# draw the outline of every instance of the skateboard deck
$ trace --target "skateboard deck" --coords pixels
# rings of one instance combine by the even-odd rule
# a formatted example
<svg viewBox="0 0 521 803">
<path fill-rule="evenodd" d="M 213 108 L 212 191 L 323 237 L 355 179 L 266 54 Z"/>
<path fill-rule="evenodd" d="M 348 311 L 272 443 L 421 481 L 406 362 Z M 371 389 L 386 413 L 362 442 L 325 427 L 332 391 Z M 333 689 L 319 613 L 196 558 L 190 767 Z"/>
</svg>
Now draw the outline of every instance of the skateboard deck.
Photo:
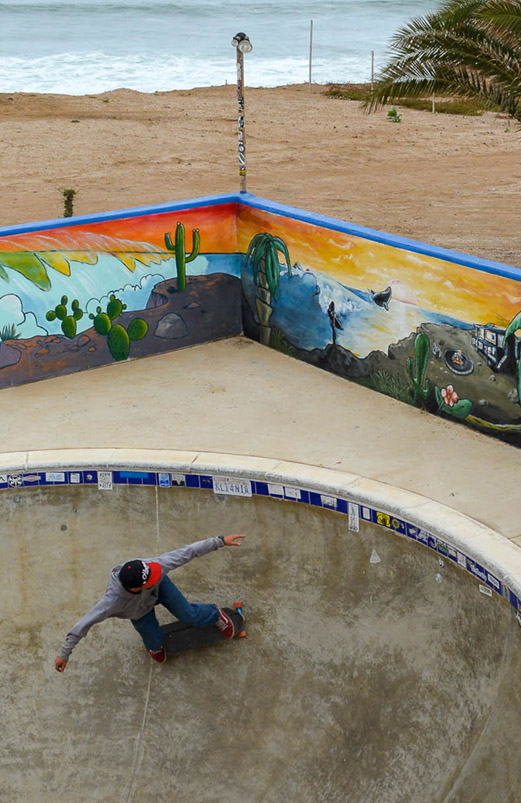
<svg viewBox="0 0 521 803">
<path fill-rule="evenodd" d="M 165 637 L 164 645 L 167 655 L 177 655 L 185 651 L 201 647 L 209 646 L 215 643 L 227 641 L 215 625 L 198 628 L 176 621 L 162 627 Z M 244 616 L 242 610 L 242 603 L 235 603 L 233 608 L 224 607 L 223 609 L 231 618 L 235 627 L 235 637 L 244 637 L 246 633 L 243 628 L 244 622 Z"/>
</svg>

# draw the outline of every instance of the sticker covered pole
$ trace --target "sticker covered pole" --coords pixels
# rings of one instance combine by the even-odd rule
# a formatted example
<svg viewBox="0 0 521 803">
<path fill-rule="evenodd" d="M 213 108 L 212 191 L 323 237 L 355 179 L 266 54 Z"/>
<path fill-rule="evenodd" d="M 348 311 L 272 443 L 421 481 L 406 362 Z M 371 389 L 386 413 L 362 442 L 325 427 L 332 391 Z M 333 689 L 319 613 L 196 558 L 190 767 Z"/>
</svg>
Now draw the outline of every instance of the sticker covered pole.
<svg viewBox="0 0 521 803">
<path fill-rule="evenodd" d="M 244 97 L 244 53 L 249 53 L 252 49 L 252 45 L 247 35 L 243 32 L 238 32 L 232 40 L 232 44 L 236 49 L 237 73 L 238 124 L 238 152 L 240 183 L 240 192 L 246 192 L 246 157 L 245 134 Z"/>
</svg>

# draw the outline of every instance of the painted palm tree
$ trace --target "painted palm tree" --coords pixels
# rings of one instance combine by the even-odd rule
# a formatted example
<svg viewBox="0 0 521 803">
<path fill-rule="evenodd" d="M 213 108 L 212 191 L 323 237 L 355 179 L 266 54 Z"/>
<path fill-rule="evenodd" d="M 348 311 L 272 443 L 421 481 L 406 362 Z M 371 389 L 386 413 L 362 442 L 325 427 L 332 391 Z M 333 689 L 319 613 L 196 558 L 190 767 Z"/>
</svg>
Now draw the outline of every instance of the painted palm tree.
<svg viewBox="0 0 521 803">
<path fill-rule="evenodd" d="M 273 312 L 272 297 L 276 300 L 280 281 L 280 271 L 279 252 L 283 255 L 291 278 L 291 262 L 287 246 L 282 239 L 267 232 L 263 232 L 254 236 L 249 245 L 246 257 L 246 267 L 251 262 L 254 280 L 257 288 L 256 306 L 260 324 L 259 335 L 260 342 L 264 345 L 270 345 L 271 330 L 270 321 Z"/>
<path fill-rule="evenodd" d="M 372 98 L 365 105 L 372 110 L 401 97 L 425 97 L 434 93 L 441 96 L 456 96 L 481 99 L 497 105 L 504 112 L 521 122 L 521 3 L 517 0 L 446 0 L 436 12 L 415 18 L 396 32 L 391 41 L 391 60 L 377 77 Z"/>
</svg>

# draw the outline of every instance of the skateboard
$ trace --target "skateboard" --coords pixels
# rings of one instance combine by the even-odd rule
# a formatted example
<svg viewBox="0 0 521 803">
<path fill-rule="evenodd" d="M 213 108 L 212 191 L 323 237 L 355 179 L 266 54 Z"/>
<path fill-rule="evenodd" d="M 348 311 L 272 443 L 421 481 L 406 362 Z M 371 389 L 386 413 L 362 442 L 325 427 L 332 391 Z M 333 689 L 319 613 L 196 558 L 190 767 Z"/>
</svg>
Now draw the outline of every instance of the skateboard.
<svg viewBox="0 0 521 803">
<path fill-rule="evenodd" d="M 225 641 L 224 637 L 215 625 L 198 628 L 176 621 L 162 627 L 165 636 L 164 645 L 167 655 L 172 656 L 195 648 L 209 646 L 215 643 Z M 245 636 L 243 607 L 241 602 L 235 602 L 233 608 L 223 608 L 233 621 L 235 628 L 235 638 L 241 638 Z"/>
</svg>

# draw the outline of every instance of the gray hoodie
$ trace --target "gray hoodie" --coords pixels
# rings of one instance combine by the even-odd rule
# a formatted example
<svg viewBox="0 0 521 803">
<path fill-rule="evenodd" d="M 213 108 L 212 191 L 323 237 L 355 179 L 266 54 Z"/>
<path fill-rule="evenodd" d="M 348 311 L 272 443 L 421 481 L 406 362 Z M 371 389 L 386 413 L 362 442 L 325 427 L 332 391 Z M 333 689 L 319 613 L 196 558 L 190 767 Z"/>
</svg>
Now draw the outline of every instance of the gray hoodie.
<svg viewBox="0 0 521 803">
<path fill-rule="evenodd" d="M 92 626 L 108 618 L 113 617 L 127 619 L 139 619 L 152 610 L 158 600 L 159 590 L 159 582 L 153 586 L 138 593 L 129 592 L 124 588 L 119 579 L 119 572 L 123 563 L 112 568 L 109 584 L 104 596 L 98 603 L 71 628 L 61 649 L 60 656 L 63 660 L 68 660 L 72 651 L 81 639 L 85 637 Z M 202 556 L 223 546 L 225 541 L 219 536 L 199 541 L 153 558 L 137 558 L 146 562 L 158 562 L 161 566 L 161 580 L 170 571 L 187 563 L 196 557 Z"/>
</svg>

